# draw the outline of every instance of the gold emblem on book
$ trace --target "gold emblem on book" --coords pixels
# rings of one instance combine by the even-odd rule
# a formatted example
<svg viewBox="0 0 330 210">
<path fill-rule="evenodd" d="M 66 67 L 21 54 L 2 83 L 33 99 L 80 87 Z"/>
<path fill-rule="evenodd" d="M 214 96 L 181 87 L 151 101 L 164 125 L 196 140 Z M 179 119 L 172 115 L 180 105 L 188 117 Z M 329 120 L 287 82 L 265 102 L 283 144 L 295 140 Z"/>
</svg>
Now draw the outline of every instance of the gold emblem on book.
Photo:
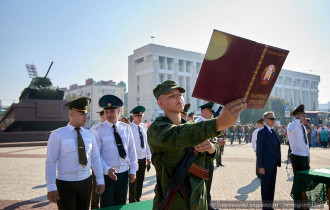
<svg viewBox="0 0 330 210">
<path fill-rule="evenodd" d="M 269 85 L 273 79 L 275 75 L 276 69 L 274 65 L 272 64 L 270 65 L 268 65 L 264 70 L 261 76 L 261 84 L 264 85 Z"/>
</svg>

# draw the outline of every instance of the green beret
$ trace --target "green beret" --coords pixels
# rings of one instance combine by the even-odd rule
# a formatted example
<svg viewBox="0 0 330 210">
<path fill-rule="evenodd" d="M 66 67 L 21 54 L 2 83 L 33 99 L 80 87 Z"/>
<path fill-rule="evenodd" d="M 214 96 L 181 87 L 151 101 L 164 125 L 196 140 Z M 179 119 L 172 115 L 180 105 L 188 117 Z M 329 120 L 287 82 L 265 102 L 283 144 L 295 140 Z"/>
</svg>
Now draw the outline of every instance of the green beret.
<svg viewBox="0 0 330 210">
<path fill-rule="evenodd" d="M 159 96 L 164 94 L 168 94 L 170 92 L 175 89 L 179 89 L 180 92 L 183 93 L 185 92 L 185 89 L 179 86 L 178 85 L 175 81 L 171 80 L 167 80 L 163 82 L 157 85 L 157 86 L 153 91 L 155 97 L 158 101 Z"/>
<path fill-rule="evenodd" d="M 198 106 L 202 109 L 200 110 L 207 109 L 212 110 L 214 105 L 214 102 L 211 102 Z"/>
<path fill-rule="evenodd" d="M 135 107 L 134 109 L 132 109 L 130 113 L 133 113 L 134 116 L 142 116 L 145 111 L 145 107 L 141 106 L 139 106 Z"/>
</svg>

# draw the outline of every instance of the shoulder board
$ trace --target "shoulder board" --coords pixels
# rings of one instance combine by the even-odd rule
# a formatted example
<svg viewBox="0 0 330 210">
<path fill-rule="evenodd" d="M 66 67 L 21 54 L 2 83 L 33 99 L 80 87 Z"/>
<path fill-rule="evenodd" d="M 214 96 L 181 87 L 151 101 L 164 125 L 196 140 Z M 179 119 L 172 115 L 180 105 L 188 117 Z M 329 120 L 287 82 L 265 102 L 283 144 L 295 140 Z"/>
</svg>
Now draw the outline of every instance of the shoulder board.
<svg viewBox="0 0 330 210">
<path fill-rule="evenodd" d="M 60 131 L 60 130 L 64 128 L 65 127 L 61 127 L 52 131 L 51 132 L 51 133 Z"/>
</svg>

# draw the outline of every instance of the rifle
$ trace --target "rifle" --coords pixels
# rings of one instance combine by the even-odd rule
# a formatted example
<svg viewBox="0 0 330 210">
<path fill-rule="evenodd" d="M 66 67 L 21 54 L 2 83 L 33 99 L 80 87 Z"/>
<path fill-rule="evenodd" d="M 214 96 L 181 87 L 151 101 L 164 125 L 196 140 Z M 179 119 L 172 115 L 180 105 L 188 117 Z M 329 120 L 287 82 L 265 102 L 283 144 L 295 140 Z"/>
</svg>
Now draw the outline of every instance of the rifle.
<svg viewBox="0 0 330 210">
<path fill-rule="evenodd" d="M 159 206 L 158 205 L 158 210 L 166 210 L 170 209 L 172 202 L 177 191 L 179 191 L 184 199 L 187 199 L 189 196 L 184 186 L 184 179 L 186 176 L 188 171 L 196 176 L 201 177 L 199 178 L 209 179 L 209 170 L 205 169 L 202 168 L 194 163 L 193 163 L 196 158 L 196 154 L 193 147 L 188 147 L 190 148 L 185 148 L 185 155 L 183 159 L 181 161 L 178 167 L 170 181 L 170 184 L 165 197 L 161 202 Z"/>
</svg>

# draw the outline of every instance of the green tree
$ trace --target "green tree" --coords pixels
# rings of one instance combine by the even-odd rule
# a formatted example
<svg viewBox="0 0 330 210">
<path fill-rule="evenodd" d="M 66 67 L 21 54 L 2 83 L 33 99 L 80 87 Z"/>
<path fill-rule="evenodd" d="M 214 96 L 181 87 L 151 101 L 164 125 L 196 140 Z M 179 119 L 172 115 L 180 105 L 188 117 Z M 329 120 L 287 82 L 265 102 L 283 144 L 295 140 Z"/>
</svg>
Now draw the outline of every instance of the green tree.
<svg viewBox="0 0 330 210">
<path fill-rule="evenodd" d="M 290 122 L 290 118 L 286 118 L 284 114 L 284 107 L 285 105 L 289 105 L 289 103 L 282 98 L 281 98 L 270 96 L 264 108 L 265 109 L 247 109 L 242 112 L 240 118 L 243 124 L 244 123 L 254 123 L 259 119 L 263 117 L 263 113 L 267 111 L 272 111 L 274 112 L 277 119 L 278 120 L 280 120 L 281 124 L 286 125 Z"/>
</svg>

